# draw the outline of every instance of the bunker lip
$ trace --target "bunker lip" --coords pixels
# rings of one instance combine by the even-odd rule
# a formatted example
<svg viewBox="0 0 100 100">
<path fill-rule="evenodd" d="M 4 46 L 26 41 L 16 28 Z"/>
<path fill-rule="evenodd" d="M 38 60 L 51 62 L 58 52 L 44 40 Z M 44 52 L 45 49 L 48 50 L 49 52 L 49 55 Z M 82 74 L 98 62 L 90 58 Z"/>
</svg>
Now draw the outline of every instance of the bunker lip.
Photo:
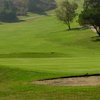
<svg viewBox="0 0 100 100">
<path fill-rule="evenodd" d="M 32 82 L 33 84 L 46 85 L 61 86 L 100 86 L 100 74 L 94 74 L 90 75 L 86 74 L 87 75 L 75 76 L 61 77 L 57 78 L 53 78 L 41 80 L 34 81 Z"/>
</svg>

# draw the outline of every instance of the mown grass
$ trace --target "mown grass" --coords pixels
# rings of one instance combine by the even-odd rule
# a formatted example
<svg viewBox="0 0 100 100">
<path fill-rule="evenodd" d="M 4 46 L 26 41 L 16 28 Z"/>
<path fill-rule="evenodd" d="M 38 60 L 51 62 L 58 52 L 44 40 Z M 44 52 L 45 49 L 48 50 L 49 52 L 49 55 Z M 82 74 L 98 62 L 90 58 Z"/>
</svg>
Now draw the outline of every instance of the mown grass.
<svg viewBox="0 0 100 100">
<path fill-rule="evenodd" d="M 66 25 L 65 25 L 57 20 L 57 18 L 53 15 L 49 15 L 51 16 L 42 16 L 35 18 L 28 19 L 21 22 L 13 23 L 1 23 L 0 26 L 0 100 L 68 100 L 66 99 L 73 100 L 99 100 L 100 98 L 100 86 L 90 87 L 68 87 L 41 85 L 36 85 L 32 84 L 32 81 L 35 80 L 42 79 L 59 77 L 63 76 L 67 76 L 89 74 L 100 74 L 100 43 L 96 36 L 97 36 L 96 33 L 95 33 L 88 29 L 78 29 L 79 25 L 77 24 L 75 20 L 71 25 L 73 29 L 70 31 L 66 31 Z"/>
</svg>

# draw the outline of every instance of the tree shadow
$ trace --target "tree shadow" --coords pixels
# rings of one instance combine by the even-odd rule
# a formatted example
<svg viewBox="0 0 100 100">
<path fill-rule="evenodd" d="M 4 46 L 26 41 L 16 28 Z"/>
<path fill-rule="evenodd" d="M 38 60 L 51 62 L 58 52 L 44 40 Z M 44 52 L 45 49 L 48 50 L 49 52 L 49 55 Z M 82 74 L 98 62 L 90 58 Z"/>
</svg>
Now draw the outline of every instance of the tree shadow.
<svg viewBox="0 0 100 100">
<path fill-rule="evenodd" d="M 4 23 L 0 22 L 0 26 L 1 25 Z"/>
<path fill-rule="evenodd" d="M 68 30 L 64 29 L 66 30 L 60 30 L 52 32 L 53 33 L 55 33 L 60 32 L 58 33 L 63 32 L 69 31 L 73 31 L 77 30 L 75 31 L 80 30 L 85 30 L 90 28 L 86 27 L 82 26 L 82 27 L 71 28 L 71 30 L 67 29 Z"/>
<path fill-rule="evenodd" d="M 91 37 L 93 42 L 100 42 L 100 36 L 93 36 L 95 37 Z"/>
<path fill-rule="evenodd" d="M 26 21 L 24 20 L 16 19 L 18 20 L 8 21 L 1 21 L 0 24 L 1 25 L 4 23 L 18 23 Z"/>
<path fill-rule="evenodd" d="M 42 11 L 37 10 L 33 10 L 32 12 L 31 10 L 31 13 L 35 13 L 39 15 L 42 15 L 47 16 L 49 15 L 45 12 L 47 11 L 44 11 L 40 10 Z"/>
<path fill-rule="evenodd" d="M 51 58 L 62 57 L 66 55 L 66 54 L 55 52 L 45 52 L 47 53 L 41 52 L 27 52 L 25 53 L 14 53 L 4 54 L 0 54 L 0 58 Z"/>
<path fill-rule="evenodd" d="M 19 20 L 11 22 L 8 23 L 18 23 L 26 21 L 24 20 L 20 20 L 19 18 Z"/>
<path fill-rule="evenodd" d="M 73 28 L 72 28 L 69 30 L 68 28 L 67 31 L 72 31 L 83 30 L 90 29 L 86 26 L 81 26 Z"/>
</svg>

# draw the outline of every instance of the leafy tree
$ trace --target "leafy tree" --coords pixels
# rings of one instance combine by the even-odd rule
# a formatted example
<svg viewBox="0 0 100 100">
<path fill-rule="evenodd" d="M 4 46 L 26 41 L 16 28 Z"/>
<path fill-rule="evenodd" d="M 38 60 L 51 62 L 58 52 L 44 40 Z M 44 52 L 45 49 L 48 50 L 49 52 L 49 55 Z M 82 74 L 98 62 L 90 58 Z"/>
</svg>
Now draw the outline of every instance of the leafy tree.
<svg viewBox="0 0 100 100">
<path fill-rule="evenodd" d="M 63 1 L 57 9 L 56 12 L 56 14 L 59 20 L 63 21 L 66 25 L 67 23 L 67 25 L 70 31 L 70 28 L 71 30 L 70 24 L 76 16 L 77 14 L 76 15 L 76 11 L 78 7 L 78 5 L 74 2 L 72 2 L 72 3 L 67 0 Z"/>
<path fill-rule="evenodd" d="M 56 8 L 56 4 L 55 0 L 0 0 L 0 10 L 1 14 L 0 14 L 2 17 L 2 13 L 4 17 L 4 13 L 9 13 L 7 12 L 11 13 L 12 11 L 13 15 L 15 11 L 17 16 L 21 15 L 25 15 L 28 13 L 26 12 L 40 13 L 40 14 L 46 12 L 44 11 L 50 10 Z"/>
<path fill-rule="evenodd" d="M 84 0 L 84 9 L 79 16 L 79 23 L 82 25 L 86 25 L 93 26 L 95 29 L 98 35 L 100 36 L 100 0 Z"/>
<path fill-rule="evenodd" d="M 13 21 L 15 21 L 17 18 L 17 16 L 22 15 L 26 15 L 28 11 L 29 12 L 33 12 L 41 14 L 45 14 L 45 11 L 53 9 L 56 7 L 56 3 L 55 0 L 0 0 L 0 21 L 10 21 L 8 22 Z"/>
<path fill-rule="evenodd" d="M 48 10 L 54 9 L 56 7 L 56 3 L 55 0 L 29 0 L 29 1 L 28 5 L 29 9 L 30 12 L 34 12 L 39 13 L 44 12 Z"/>
<path fill-rule="evenodd" d="M 11 1 L 9 0 L 5 0 L 1 3 L 4 3 L 1 5 L 3 5 L 1 9 L 0 7 L 0 21 L 6 21 L 4 22 L 8 21 L 7 22 L 15 21 L 17 18 L 16 14 L 16 10 Z"/>
<path fill-rule="evenodd" d="M 26 15 L 28 11 L 28 4 L 29 0 L 12 0 L 12 2 L 15 8 L 16 8 L 16 12 L 18 16 L 21 15 Z"/>
</svg>

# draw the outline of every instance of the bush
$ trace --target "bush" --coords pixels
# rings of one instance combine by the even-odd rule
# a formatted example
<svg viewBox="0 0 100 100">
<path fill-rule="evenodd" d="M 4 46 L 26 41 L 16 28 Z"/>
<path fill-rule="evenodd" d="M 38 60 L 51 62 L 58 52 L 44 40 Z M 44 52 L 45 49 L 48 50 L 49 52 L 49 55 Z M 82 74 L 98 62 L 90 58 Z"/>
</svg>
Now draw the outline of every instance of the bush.
<svg viewBox="0 0 100 100">
<path fill-rule="evenodd" d="M 17 19 L 16 10 L 12 2 L 13 1 L 7 0 L 3 0 L 2 5 L 2 7 L 0 7 L 0 21 L 2 21 L 7 22 L 5 21 L 10 22 L 18 20 Z"/>
<path fill-rule="evenodd" d="M 17 20 L 16 12 L 15 12 L 11 10 L 3 10 L 1 11 L 0 12 L 0 21 L 7 22 L 12 22 Z"/>
</svg>

